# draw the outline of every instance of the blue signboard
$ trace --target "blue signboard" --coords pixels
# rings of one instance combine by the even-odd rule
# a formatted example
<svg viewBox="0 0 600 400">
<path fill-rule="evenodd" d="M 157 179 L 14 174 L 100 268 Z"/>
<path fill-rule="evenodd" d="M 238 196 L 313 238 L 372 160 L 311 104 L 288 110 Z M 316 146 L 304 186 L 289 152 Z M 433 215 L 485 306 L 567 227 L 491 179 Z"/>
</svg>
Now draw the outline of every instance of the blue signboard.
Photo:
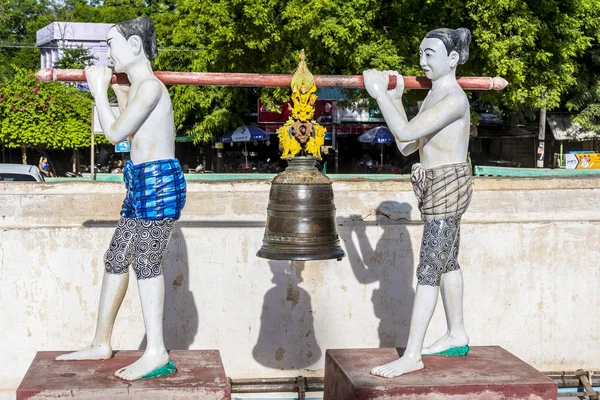
<svg viewBox="0 0 600 400">
<path fill-rule="evenodd" d="M 116 144 L 115 148 L 115 152 L 130 152 L 130 146 L 128 141 L 126 140 Z"/>
</svg>

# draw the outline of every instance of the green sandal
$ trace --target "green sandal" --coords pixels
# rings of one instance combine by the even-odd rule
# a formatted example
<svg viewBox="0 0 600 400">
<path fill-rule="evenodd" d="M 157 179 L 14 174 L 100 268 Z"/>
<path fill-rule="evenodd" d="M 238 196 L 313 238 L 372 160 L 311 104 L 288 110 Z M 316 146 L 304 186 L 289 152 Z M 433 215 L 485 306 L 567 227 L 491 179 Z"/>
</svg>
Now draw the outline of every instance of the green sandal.
<svg viewBox="0 0 600 400">
<path fill-rule="evenodd" d="M 165 376 L 170 375 L 176 372 L 176 368 L 173 362 L 170 360 L 167 364 L 160 367 L 137 379 L 137 380 L 148 379 Z"/>
<path fill-rule="evenodd" d="M 466 357 L 466 356 L 470 349 L 468 345 L 464 345 L 466 346 L 458 347 L 453 347 L 443 351 L 430 354 L 426 354 L 429 355 L 434 355 L 452 357 Z M 425 356 L 427 355 L 422 355 Z"/>
</svg>

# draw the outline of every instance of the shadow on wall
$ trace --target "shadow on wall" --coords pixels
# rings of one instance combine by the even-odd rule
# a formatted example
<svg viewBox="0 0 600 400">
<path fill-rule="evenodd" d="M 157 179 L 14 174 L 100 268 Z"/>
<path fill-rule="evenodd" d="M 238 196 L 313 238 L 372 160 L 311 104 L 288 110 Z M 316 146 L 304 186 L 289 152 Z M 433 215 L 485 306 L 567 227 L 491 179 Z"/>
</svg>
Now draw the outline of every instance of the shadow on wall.
<svg viewBox="0 0 600 400">
<path fill-rule="evenodd" d="M 407 341 L 414 296 L 414 291 L 412 285 L 415 266 L 410 237 L 406 224 L 412 208 L 409 204 L 390 201 L 385 201 L 378 206 L 376 212 L 376 222 L 366 222 L 361 215 L 352 215 L 342 221 L 338 225 L 338 231 L 340 238 L 344 243 L 345 251 L 354 273 L 359 282 L 365 284 L 379 282 L 379 287 L 373 291 L 372 300 L 375 315 L 380 320 L 378 332 L 381 347 L 404 347 Z M 375 248 L 372 247 L 366 234 L 366 225 L 376 225 L 379 229 L 383 230 Z M 353 241 L 353 232 L 356 237 Z"/>
<path fill-rule="evenodd" d="M 265 366 L 280 369 L 291 370 L 308 367 L 318 361 L 321 357 L 322 353 L 315 336 L 311 300 L 309 293 L 298 286 L 302 281 L 302 272 L 305 267 L 304 262 L 292 261 L 269 261 L 273 277 L 272 282 L 276 285 L 265 294 L 261 318 L 261 324 L 258 341 L 253 350 L 253 356 L 256 361 Z"/>
<path fill-rule="evenodd" d="M 185 239 L 180 226 L 176 224 L 163 259 L 162 265 L 165 282 L 164 336 L 165 345 L 168 350 L 178 350 L 189 349 L 198 331 L 199 317 L 193 294 L 189 289 L 189 283 L 190 279 L 189 272 L 188 253 Z M 138 349 L 146 349 L 146 339 L 145 335 Z"/>
</svg>

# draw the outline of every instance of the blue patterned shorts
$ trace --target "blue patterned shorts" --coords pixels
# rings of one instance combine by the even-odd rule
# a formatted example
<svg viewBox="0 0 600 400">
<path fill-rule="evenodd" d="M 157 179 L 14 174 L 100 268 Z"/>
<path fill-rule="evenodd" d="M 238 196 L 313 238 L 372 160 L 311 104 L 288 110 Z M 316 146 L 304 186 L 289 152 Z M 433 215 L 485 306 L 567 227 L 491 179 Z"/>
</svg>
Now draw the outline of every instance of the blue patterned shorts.
<svg viewBox="0 0 600 400">
<path fill-rule="evenodd" d="M 127 189 L 127 193 L 121 211 L 121 217 L 152 221 L 167 219 L 178 220 L 186 201 L 186 182 L 179 161 L 175 159 L 166 159 L 147 162 L 138 164 L 128 161 L 123 170 L 124 176 L 124 182 Z"/>
</svg>

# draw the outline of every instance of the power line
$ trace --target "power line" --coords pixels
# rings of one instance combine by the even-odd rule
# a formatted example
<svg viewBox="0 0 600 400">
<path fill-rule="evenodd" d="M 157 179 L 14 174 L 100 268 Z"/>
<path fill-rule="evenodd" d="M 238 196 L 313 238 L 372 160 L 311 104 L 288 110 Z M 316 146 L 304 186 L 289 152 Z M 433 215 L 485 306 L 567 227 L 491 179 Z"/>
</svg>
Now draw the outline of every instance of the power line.
<svg viewBox="0 0 600 400">
<path fill-rule="evenodd" d="M 35 49 L 50 49 L 61 50 L 75 48 L 77 47 L 67 47 L 45 46 L 41 46 L 39 47 L 32 44 L 19 44 L 15 43 L 13 44 L 10 43 L 6 44 L 0 44 L 0 48 L 12 48 Z M 191 49 L 171 47 L 158 47 L 158 50 L 164 52 L 187 52 L 200 53 L 207 51 L 203 49 Z M 88 46 L 83 46 L 83 48 L 94 49 L 109 49 L 105 46 L 101 45 L 90 45 Z"/>
</svg>

